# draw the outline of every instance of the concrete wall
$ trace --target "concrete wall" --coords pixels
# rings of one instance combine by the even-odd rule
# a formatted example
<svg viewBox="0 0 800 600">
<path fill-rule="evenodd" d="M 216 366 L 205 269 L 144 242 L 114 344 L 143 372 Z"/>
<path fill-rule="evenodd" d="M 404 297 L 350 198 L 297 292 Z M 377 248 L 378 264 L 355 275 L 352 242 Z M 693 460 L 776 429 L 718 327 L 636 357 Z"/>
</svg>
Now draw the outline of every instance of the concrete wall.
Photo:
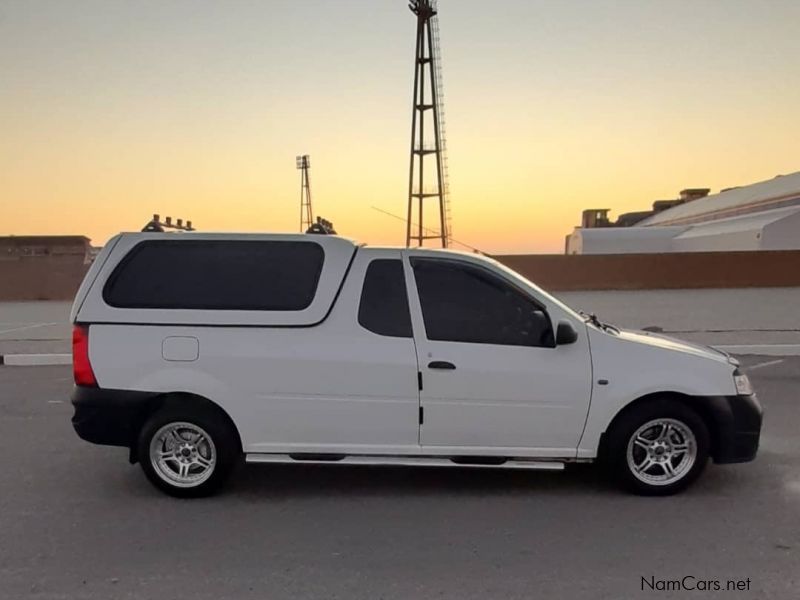
<svg viewBox="0 0 800 600">
<path fill-rule="evenodd" d="M 89 265 L 91 248 L 89 239 L 84 236 L 2 236 L 0 240 L 0 301 L 59 300 L 67 300 L 72 299 Z"/>
<path fill-rule="evenodd" d="M 708 288 L 775 287 L 800 286 L 800 250 L 784 251 L 594 255 L 510 255 L 494 257 L 524 275 L 542 287 L 553 290 L 618 290 Z M 0 259 L 0 301 L 53 300 L 72 300 L 88 267 L 82 255 L 66 254 L 41 257 L 21 257 Z"/>
<path fill-rule="evenodd" d="M 8 258 L 0 260 L 0 302 L 39 300 L 72 300 L 89 266 L 85 261 L 83 255 L 65 254 L 60 255 Z"/>
<path fill-rule="evenodd" d="M 659 254 L 577 255 L 507 255 L 494 257 L 544 288 L 554 290 L 616 290 L 702 288 L 783 287 L 800 286 L 800 250 L 784 251 L 663 253 Z"/>
</svg>

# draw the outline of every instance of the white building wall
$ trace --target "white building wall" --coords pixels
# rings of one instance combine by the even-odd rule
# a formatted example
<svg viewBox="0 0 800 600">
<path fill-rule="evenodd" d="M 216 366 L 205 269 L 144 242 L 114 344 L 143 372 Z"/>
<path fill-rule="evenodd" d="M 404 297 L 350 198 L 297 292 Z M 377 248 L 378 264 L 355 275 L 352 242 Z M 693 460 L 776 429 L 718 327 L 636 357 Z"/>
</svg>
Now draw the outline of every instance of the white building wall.
<svg viewBox="0 0 800 600">
<path fill-rule="evenodd" d="M 576 229 L 569 237 L 567 247 L 568 253 L 579 254 L 615 254 L 638 253 L 690 252 L 777 250 L 800 249 L 800 207 L 788 207 L 692 225 L 680 226 L 660 226 L 617 228 Z"/>
<path fill-rule="evenodd" d="M 710 233 L 706 235 L 695 235 L 688 237 L 679 237 L 673 240 L 672 252 L 704 252 L 727 251 L 749 251 L 761 249 L 761 229 L 755 230 L 720 233 Z"/>
<path fill-rule="evenodd" d="M 575 230 L 567 236 L 566 245 L 566 254 L 569 255 L 578 254 L 582 254 L 583 252 L 581 229 L 576 227 Z"/>
<path fill-rule="evenodd" d="M 684 225 L 675 227 L 626 227 L 594 228 L 588 229 L 576 228 L 568 239 L 567 254 L 613 254 L 636 253 L 656 253 L 672 251 L 672 238 L 688 229 Z"/>
<path fill-rule="evenodd" d="M 781 250 L 800 249 L 800 208 L 797 211 L 781 219 L 766 225 L 763 229 L 761 237 L 761 249 L 768 250 Z"/>
</svg>

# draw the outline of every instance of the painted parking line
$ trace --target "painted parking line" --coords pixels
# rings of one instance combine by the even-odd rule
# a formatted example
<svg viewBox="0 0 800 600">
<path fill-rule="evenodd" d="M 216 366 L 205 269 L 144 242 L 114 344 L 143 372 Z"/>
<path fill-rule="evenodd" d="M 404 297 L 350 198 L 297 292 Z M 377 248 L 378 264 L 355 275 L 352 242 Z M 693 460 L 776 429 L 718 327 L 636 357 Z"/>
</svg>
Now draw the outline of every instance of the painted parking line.
<svg viewBox="0 0 800 600">
<path fill-rule="evenodd" d="M 714 345 L 715 348 L 736 355 L 751 355 L 774 356 L 800 356 L 800 344 L 751 344 L 747 345 Z"/>
<path fill-rule="evenodd" d="M 755 370 L 766 367 L 783 363 L 784 361 L 782 358 L 777 360 L 769 361 L 757 364 L 746 368 L 745 371 L 750 371 Z"/>
<path fill-rule="evenodd" d="M 18 327 L 2 330 L 0 330 L 0 335 L 7 333 L 26 330 L 31 329 L 55 325 L 60 324 L 57 322 L 49 322 L 47 323 L 40 323 L 28 324 Z"/>
<path fill-rule="evenodd" d="M 68 365 L 72 364 L 72 354 L 7 354 L 0 357 L 0 364 L 4 364 L 8 366 L 38 366 L 61 365 Z"/>
</svg>

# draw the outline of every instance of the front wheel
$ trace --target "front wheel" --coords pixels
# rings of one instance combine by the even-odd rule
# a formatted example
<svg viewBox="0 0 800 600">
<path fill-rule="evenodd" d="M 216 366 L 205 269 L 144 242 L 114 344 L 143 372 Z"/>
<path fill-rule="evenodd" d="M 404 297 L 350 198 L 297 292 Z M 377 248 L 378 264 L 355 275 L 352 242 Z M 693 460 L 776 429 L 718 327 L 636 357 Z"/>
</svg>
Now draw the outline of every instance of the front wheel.
<svg viewBox="0 0 800 600">
<path fill-rule="evenodd" d="M 149 480 L 157 487 L 168 494 L 179 497 L 196 497 L 209 495 L 217 491 L 230 475 L 241 453 L 235 432 L 231 431 L 231 426 L 222 415 L 203 406 L 192 407 L 185 403 L 174 406 L 167 406 L 158 411 L 146 422 L 140 434 L 137 447 L 139 462 Z"/>
<path fill-rule="evenodd" d="M 685 489 L 701 474 L 708 460 L 709 452 L 709 433 L 702 419 L 692 410 L 678 401 L 665 399 L 634 407 L 615 424 L 609 433 L 608 457 L 612 473 L 625 488 L 642 495 L 670 495 Z"/>
</svg>

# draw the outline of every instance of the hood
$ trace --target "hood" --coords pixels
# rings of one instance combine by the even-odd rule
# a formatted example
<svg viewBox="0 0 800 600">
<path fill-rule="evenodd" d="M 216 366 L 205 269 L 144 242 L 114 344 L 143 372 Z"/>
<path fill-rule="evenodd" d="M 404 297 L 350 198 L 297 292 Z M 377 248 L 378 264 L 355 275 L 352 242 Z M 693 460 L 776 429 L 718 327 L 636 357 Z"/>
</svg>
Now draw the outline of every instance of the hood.
<svg viewBox="0 0 800 600">
<path fill-rule="evenodd" d="M 738 361 L 730 356 L 726 353 L 711 347 L 699 344 L 695 344 L 658 334 L 643 331 L 621 330 L 617 337 L 626 341 L 663 349 L 668 350 L 685 353 L 704 358 L 708 358 L 726 364 L 738 365 Z"/>
</svg>

